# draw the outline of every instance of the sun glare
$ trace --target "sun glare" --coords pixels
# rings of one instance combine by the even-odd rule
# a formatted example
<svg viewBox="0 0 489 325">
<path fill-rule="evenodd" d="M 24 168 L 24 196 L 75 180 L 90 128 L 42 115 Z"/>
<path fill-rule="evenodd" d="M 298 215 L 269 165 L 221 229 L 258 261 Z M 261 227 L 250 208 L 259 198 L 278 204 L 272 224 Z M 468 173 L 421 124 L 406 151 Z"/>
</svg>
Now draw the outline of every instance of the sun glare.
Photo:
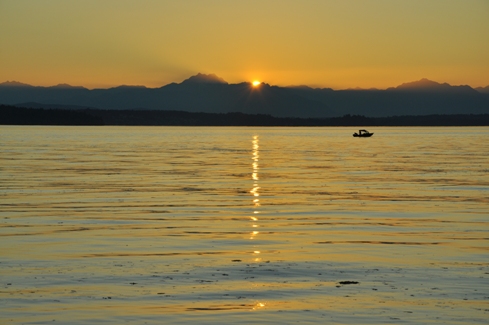
<svg viewBox="0 0 489 325">
<path fill-rule="evenodd" d="M 261 83 L 260 81 L 256 80 L 255 79 L 252 83 L 252 84 L 254 87 L 258 87 Z"/>
</svg>

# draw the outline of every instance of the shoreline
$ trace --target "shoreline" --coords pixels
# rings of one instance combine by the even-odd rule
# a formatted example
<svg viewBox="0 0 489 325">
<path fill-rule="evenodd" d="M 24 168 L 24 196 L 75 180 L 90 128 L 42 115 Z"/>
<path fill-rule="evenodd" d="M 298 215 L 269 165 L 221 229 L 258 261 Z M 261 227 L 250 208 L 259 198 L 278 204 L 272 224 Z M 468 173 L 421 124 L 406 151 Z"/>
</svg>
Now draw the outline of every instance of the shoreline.
<svg viewBox="0 0 489 325">
<path fill-rule="evenodd" d="M 160 110 L 126 110 L 84 109 L 36 108 L 28 108 L 4 105 L 0 105 L 0 125 L 81 125 L 94 126 L 98 125 L 113 126 L 272 126 L 340 126 L 362 127 L 385 126 L 489 126 L 489 114 L 421 115 L 414 115 L 379 117 L 369 117 L 361 115 L 353 115 L 347 114 L 340 117 L 318 118 L 275 117 L 267 114 L 248 114 L 235 112 L 223 113 L 210 113 Z"/>
</svg>

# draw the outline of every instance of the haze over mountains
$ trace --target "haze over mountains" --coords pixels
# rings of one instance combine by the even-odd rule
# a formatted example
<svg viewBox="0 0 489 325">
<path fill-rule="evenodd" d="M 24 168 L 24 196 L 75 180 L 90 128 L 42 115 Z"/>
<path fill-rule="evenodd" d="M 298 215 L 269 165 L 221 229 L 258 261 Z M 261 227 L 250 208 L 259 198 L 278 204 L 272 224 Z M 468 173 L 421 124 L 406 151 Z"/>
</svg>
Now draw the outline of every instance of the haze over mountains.
<svg viewBox="0 0 489 325">
<path fill-rule="evenodd" d="M 104 109 L 141 109 L 215 113 L 240 112 L 250 114 L 267 114 L 277 117 L 299 117 L 303 118 L 314 117 L 318 118 L 340 116 L 348 114 L 376 117 L 411 115 L 452 114 L 489 114 L 489 87 L 474 89 L 468 86 L 454 86 L 423 79 L 383 90 L 371 89 L 367 90 L 359 89 L 335 90 L 327 88 L 313 88 L 305 86 L 285 87 L 274 86 L 264 83 L 256 87 L 247 82 L 231 84 L 213 74 L 207 75 L 199 73 L 178 84 L 172 83 L 159 88 L 147 88 L 143 86 L 122 86 L 106 89 L 90 89 L 62 84 L 49 87 L 37 87 L 15 81 L 0 83 L 0 104 L 28 107 L 61 108 L 79 108 L 86 107 Z"/>
</svg>

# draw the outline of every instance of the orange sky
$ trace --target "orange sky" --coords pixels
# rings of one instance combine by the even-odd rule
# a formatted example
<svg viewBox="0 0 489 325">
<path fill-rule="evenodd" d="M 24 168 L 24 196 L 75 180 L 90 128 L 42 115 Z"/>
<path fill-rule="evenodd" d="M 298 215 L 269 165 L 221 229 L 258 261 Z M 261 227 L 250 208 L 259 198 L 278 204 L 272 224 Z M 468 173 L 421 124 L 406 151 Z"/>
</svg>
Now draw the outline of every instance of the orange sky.
<svg viewBox="0 0 489 325">
<path fill-rule="evenodd" d="M 447 82 L 454 85 L 467 84 L 475 87 L 489 85 L 489 1 L 485 0 L 368 0 L 253 0 L 243 1 L 213 0 L 158 1 L 154 0 L 83 0 L 77 1 L 55 0 L 0 0 L 0 81 L 15 80 L 35 85 L 47 86 L 64 83 L 89 87 L 108 87 L 124 84 L 158 87 L 173 82 L 179 82 L 197 73 L 214 73 L 231 83 L 256 80 L 283 86 L 301 84 L 339 89 L 352 87 L 385 88 L 425 77 L 440 82 Z"/>
</svg>

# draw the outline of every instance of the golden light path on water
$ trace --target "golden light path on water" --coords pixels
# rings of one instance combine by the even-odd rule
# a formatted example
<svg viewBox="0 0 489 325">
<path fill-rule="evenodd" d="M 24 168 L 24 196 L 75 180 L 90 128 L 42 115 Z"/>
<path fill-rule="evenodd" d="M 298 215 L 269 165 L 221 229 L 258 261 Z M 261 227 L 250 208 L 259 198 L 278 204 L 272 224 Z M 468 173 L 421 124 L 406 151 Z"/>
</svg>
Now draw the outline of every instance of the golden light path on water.
<svg viewBox="0 0 489 325">
<path fill-rule="evenodd" d="M 253 187 L 250 192 L 253 196 L 253 214 L 255 215 L 260 213 L 259 209 L 260 205 L 259 193 L 260 189 L 259 184 L 259 137 L 255 134 L 252 141 L 252 161 L 253 159 L 252 168 L 252 172 L 251 176 L 253 183 Z M 257 216 L 252 216 L 248 217 L 253 221 L 252 228 L 259 228 L 258 222 L 259 220 Z M 256 230 L 252 230 L 250 239 L 255 238 L 260 232 Z M 255 250 L 255 254 L 259 254 L 259 252 Z M 256 258 L 256 261 L 259 261 L 259 258 Z"/>
<path fill-rule="evenodd" d="M 0 127 L 0 324 L 164 324 L 259 324 L 263 323 L 358 324 L 487 324 L 489 288 L 489 128 L 376 128 L 371 139 L 352 138 L 353 128 L 61 127 Z"/>
<path fill-rule="evenodd" d="M 250 192 L 252 195 L 253 201 L 253 214 L 255 215 L 249 217 L 252 221 L 252 230 L 250 234 L 250 240 L 254 239 L 258 236 L 260 232 L 254 229 L 259 228 L 259 219 L 256 215 L 260 213 L 260 202 L 259 195 L 260 197 L 259 174 L 259 136 L 254 134 L 252 142 L 252 172 L 251 176 L 253 183 L 253 187 Z M 260 257 L 261 251 L 255 248 L 253 252 L 254 262 L 261 262 L 262 259 Z M 253 305 L 253 310 L 264 308 L 267 304 L 264 302 L 258 302 Z"/>
</svg>

